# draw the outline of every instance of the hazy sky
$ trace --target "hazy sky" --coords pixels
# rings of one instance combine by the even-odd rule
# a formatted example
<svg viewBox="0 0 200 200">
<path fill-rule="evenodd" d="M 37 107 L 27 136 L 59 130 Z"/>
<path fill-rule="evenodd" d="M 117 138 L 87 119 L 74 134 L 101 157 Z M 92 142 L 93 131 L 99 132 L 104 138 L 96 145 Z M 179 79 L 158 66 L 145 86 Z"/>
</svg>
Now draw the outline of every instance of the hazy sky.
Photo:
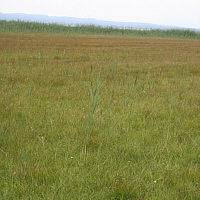
<svg viewBox="0 0 200 200">
<path fill-rule="evenodd" d="M 70 17 L 91 18 L 113 21 L 134 22 L 140 22 L 153 23 L 161 25 L 173 25 L 185 27 L 200 28 L 200 0 L 0 0 L 0 12 L 7 13 L 19 13 L 38 14 L 42 14 L 52 16 L 66 16 Z"/>
</svg>

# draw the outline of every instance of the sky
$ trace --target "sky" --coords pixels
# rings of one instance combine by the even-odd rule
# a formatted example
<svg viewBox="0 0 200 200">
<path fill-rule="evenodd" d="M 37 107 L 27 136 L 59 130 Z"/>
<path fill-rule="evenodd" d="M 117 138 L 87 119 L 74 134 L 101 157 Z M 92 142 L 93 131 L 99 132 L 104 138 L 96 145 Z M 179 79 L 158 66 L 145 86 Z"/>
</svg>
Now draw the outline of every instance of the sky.
<svg viewBox="0 0 200 200">
<path fill-rule="evenodd" d="M 136 22 L 151 23 L 161 25 L 171 25 L 190 28 L 200 28 L 200 0 L 0 0 L 0 12 L 5 13 L 19 13 L 36 14 L 40 14 L 52 16 L 62 16 L 84 18 L 92 18 L 102 20 L 124 22 Z"/>
</svg>

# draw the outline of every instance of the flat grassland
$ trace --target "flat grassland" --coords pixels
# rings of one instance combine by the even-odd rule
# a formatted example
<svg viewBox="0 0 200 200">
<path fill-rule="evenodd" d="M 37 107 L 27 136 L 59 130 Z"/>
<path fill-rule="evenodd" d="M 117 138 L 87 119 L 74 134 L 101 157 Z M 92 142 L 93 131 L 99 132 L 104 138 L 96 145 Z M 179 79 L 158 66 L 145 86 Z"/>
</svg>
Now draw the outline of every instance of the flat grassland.
<svg viewBox="0 0 200 200">
<path fill-rule="evenodd" d="M 57 34 L 24 34 L 0 33 L 0 179 L 0 195 L 2 199 L 200 199 L 200 40 L 189 40 L 123 37 L 70 35 L 66 36 Z"/>
</svg>

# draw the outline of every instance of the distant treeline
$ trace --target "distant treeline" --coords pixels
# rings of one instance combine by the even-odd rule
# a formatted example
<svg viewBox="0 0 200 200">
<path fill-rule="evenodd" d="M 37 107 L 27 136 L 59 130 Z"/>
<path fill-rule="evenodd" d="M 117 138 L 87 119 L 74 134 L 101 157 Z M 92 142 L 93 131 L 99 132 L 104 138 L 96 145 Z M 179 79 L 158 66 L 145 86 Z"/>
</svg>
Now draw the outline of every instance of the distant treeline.
<svg viewBox="0 0 200 200">
<path fill-rule="evenodd" d="M 16 21 L 12 21 L 0 20 L 0 32 L 13 32 L 20 33 L 18 32 L 33 33 L 51 33 L 72 34 L 92 34 L 113 35 L 135 36 L 153 37 L 157 37 L 178 38 L 199 39 L 200 39 L 200 32 L 197 32 L 192 30 L 186 29 L 188 30 L 178 29 L 162 30 L 158 29 L 144 30 L 127 29 L 123 29 L 110 27 L 104 27 L 92 25 L 84 25 L 68 26 L 56 24 L 51 24 L 32 22 Z"/>
</svg>

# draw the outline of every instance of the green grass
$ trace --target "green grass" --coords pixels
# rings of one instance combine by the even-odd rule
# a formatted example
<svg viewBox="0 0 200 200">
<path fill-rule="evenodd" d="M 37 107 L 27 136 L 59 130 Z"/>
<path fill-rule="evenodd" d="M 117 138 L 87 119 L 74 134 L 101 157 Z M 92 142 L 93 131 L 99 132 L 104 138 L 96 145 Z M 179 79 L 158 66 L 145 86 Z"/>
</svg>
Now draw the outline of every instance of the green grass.
<svg viewBox="0 0 200 200">
<path fill-rule="evenodd" d="M 198 39 L 200 39 L 200 32 L 198 32 L 191 30 L 187 29 L 183 30 L 179 29 L 163 30 L 156 29 L 148 30 L 142 30 L 124 29 L 109 27 L 104 27 L 92 25 L 83 25 L 71 26 L 67 26 L 56 24 L 51 24 L 32 22 L 16 21 L 12 21 L 0 20 L 0 32 L 11 32 L 22 33 L 20 32 L 27 33 L 52 33 L 69 34 L 67 35 L 76 34 L 81 34 L 106 35 L 127 36 L 153 37 L 176 38 Z"/>
<path fill-rule="evenodd" d="M 31 35 L 27 38 L 22 34 L 18 42 L 19 35 L 2 35 L 0 58 L 0 190 L 1 199 L 182 199 L 200 199 L 200 100 L 199 87 L 200 83 L 199 70 L 199 48 L 194 41 L 181 41 L 150 40 L 134 39 L 100 38 L 100 44 L 98 38 L 89 37 L 80 38 L 62 37 L 64 47 L 59 46 L 59 36 L 53 36 L 42 46 L 46 36 Z M 3 44 L 8 36 L 11 43 Z M 13 37 L 16 44 L 11 42 Z M 9 45 L 14 45 L 11 49 Z"/>
</svg>

